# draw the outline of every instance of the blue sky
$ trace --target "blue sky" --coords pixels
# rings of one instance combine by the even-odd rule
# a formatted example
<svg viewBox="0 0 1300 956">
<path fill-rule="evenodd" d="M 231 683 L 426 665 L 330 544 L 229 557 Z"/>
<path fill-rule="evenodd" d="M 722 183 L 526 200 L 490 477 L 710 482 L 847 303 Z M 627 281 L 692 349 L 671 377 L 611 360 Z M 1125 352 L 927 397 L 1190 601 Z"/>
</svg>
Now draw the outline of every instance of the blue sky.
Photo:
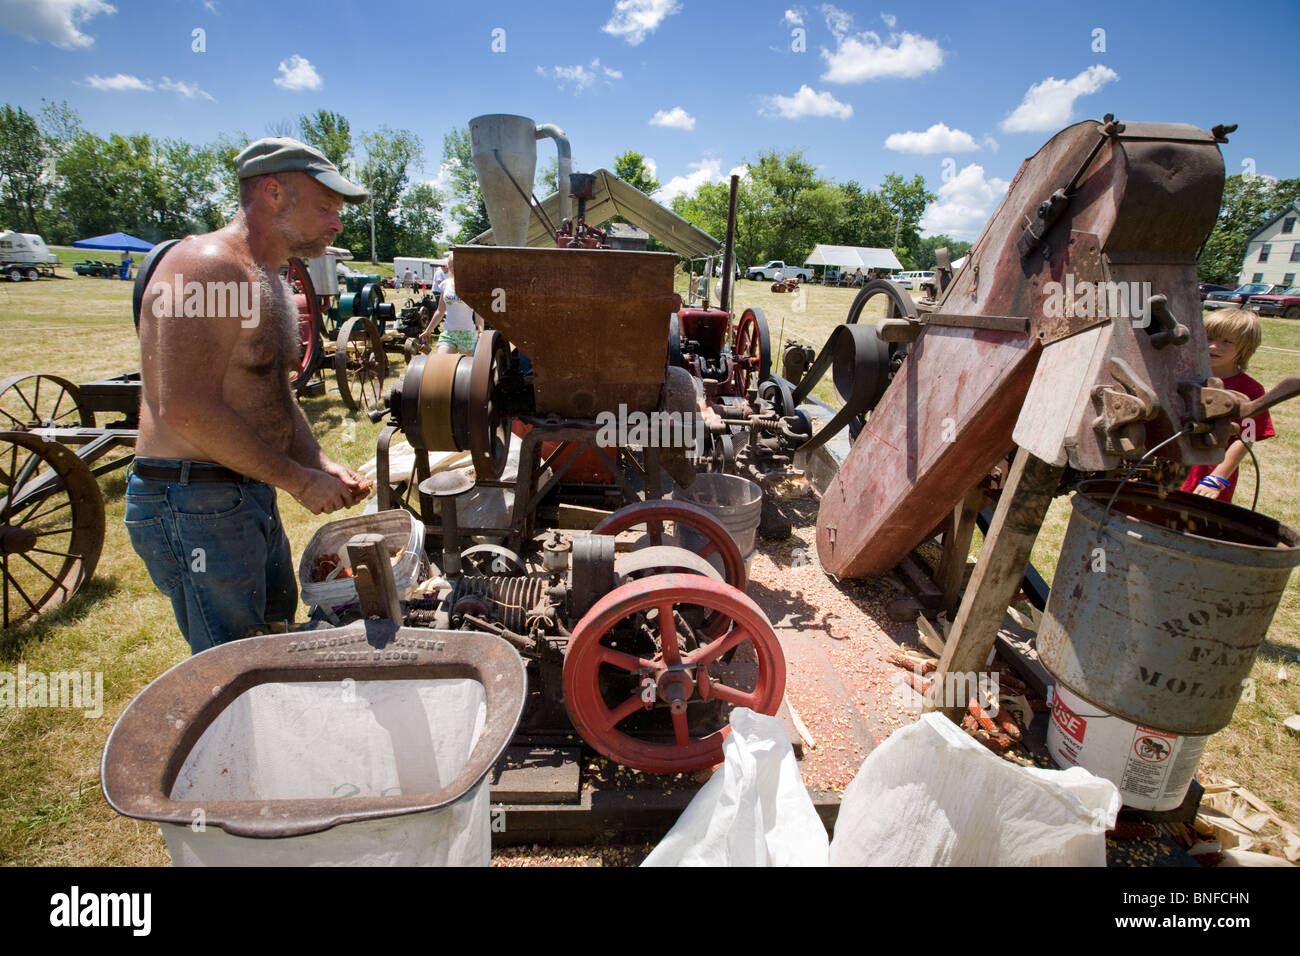
<svg viewBox="0 0 1300 956">
<path fill-rule="evenodd" d="M 1285 179 L 1300 175 L 1300 76 L 1287 43 L 1300 28 L 1300 3 L 1264 0 L 1239 9 L 1197 0 L 1187 2 L 838 4 L 665 0 L 461 3 L 205 0 L 0 0 L 0 62 L 6 63 L 4 101 L 37 112 L 43 98 L 68 101 L 96 134 L 140 132 L 206 143 L 224 131 L 266 136 L 268 125 L 323 107 L 346 114 L 355 133 L 387 126 L 410 129 L 424 141 L 426 164 L 418 179 L 446 181 L 440 165 L 443 134 L 484 112 L 518 113 L 563 127 L 572 142 L 576 170 L 611 165 L 613 155 L 631 147 L 651 158 L 668 195 L 724 176 L 765 149 L 798 147 L 828 177 L 876 187 L 886 172 L 921 173 L 939 197 L 921 224 L 929 231 L 973 239 L 1022 161 L 1065 124 L 1111 112 L 1121 119 L 1241 125 L 1223 150 L 1228 174 L 1248 170 Z M 203 30 L 203 52 L 195 52 L 194 30 Z M 550 158 L 544 141 L 538 165 Z"/>
</svg>

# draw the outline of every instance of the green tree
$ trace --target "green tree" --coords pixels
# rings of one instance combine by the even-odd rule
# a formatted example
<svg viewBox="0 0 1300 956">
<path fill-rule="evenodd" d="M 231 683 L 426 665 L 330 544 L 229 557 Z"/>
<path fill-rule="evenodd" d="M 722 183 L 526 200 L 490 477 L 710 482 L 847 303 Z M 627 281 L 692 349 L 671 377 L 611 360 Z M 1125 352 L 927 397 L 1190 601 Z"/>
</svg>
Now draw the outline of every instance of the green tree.
<svg viewBox="0 0 1300 956">
<path fill-rule="evenodd" d="M 164 190 L 155 156 L 155 143 L 148 134 L 135 134 L 129 137 L 114 134 L 108 140 L 83 131 L 74 138 L 56 165 L 61 181 L 55 200 L 66 212 L 75 234 L 79 237 L 120 230 L 154 241 L 164 238 L 155 218 Z"/>
<path fill-rule="evenodd" d="M 317 110 L 314 114 L 302 114 L 298 120 L 304 142 L 321 150 L 329 160 L 341 169 L 352 150 L 352 141 L 349 121 L 341 114 L 322 109 Z"/>
<path fill-rule="evenodd" d="M 965 256 L 972 246 L 970 242 L 954 240 L 942 234 L 920 239 L 915 254 L 915 268 L 925 270 L 935 269 L 936 263 L 936 249 L 947 247 L 950 263 Z"/>
<path fill-rule="evenodd" d="M 82 130 L 79 114 L 65 101 L 53 102 L 42 99 L 42 107 L 40 115 L 40 124 L 42 132 L 52 153 L 56 158 L 61 156 L 71 142 Z"/>
<path fill-rule="evenodd" d="M 613 172 L 619 178 L 648 196 L 653 196 L 659 189 L 661 184 L 648 167 L 643 154 L 628 150 L 614 158 Z"/>
<path fill-rule="evenodd" d="M 406 191 L 401 197 L 396 240 L 396 254 L 417 257 L 436 257 L 440 251 L 434 237 L 442 231 L 442 196 L 428 183 L 418 183 Z"/>
<path fill-rule="evenodd" d="M 49 146 L 34 118 L 20 107 L 16 110 L 7 104 L 0 111 L 0 191 L 6 220 L 20 231 L 39 232 L 37 216 L 44 209 L 49 187 L 45 174 L 46 161 L 51 155 Z"/>
<path fill-rule="evenodd" d="M 924 178 L 918 173 L 909 181 L 894 173 L 887 174 L 878 193 L 895 215 L 895 241 L 890 244 L 896 250 L 903 249 L 912 251 L 913 257 L 920 241 L 916 228 L 926 208 L 937 196 L 926 189 Z"/>
<path fill-rule="evenodd" d="M 361 142 L 366 154 L 365 160 L 356 164 L 355 173 L 368 188 L 373 206 L 375 237 L 375 254 L 378 261 L 390 261 L 396 253 L 399 229 L 398 218 L 402 195 L 407 187 L 411 173 L 423 169 L 423 147 L 420 138 L 409 131 L 382 127 L 377 131 L 362 137 Z M 370 202 L 348 206 L 343 215 L 344 233 L 339 241 L 359 258 L 370 256 Z"/>
<path fill-rule="evenodd" d="M 1241 276 L 1247 242 L 1250 235 L 1264 225 L 1290 203 L 1300 200 L 1300 178 L 1285 180 L 1272 180 L 1258 175 L 1249 177 L 1237 174 L 1226 178 L 1220 212 L 1215 225 L 1203 247 L 1197 263 L 1198 278 L 1202 281 L 1235 286 Z"/>
<path fill-rule="evenodd" d="M 736 261 L 746 267 L 773 257 L 768 254 L 775 230 L 768 215 L 775 196 L 768 182 L 742 176 L 738 187 L 735 244 Z M 676 197 L 671 204 L 673 211 L 697 227 L 721 241 L 725 238 L 729 200 L 729 183 L 706 183 L 699 187 L 693 195 Z"/>
<path fill-rule="evenodd" d="M 760 153 L 757 162 L 750 165 L 751 189 L 747 198 L 747 216 L 763 215 L 769 222 L 765 246 L 756 258 L 779 259 L 794 264 L 802 263 L 815 244 L 824 238 L 839 210 L 839 199 L 831 182 L 817 175 L 815 168 L 805 160 L 801 148 L 783 154 L 773 150 Z"/>
<path fill-rule="evenodd" d="M 888 248 L 892 247 L 895 218 L 893 211 L 879 194 L 863 188 L 858 182 L 851 180 L 836 186 L 840 194 L 841 210 L 840 217 L 830 228 L 824 241 L 840 245 Z"/>
<path fill-rule="evenodd" d="M 451 183 L 451 192 L 454 203 L 450 209 L 451 216 L 460 222 L 460 228 L 454 242 L 463 243 L 492 227 L 489 219 L 472 161 L 471 145 L 467 128 L 462 127 L 451 131 L 444 136 L 443 152 Z"/>
</svg>

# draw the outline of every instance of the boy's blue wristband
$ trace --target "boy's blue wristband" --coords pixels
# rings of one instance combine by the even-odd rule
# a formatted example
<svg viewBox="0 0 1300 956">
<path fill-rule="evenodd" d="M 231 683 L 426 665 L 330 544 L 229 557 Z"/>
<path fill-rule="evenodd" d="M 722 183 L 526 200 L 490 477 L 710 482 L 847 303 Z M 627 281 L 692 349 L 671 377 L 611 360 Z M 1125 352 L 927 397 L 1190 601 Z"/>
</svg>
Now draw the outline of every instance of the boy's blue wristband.
<svg viewBox="0 0 1300 956">
<path fill-rule="evenodd" d="M 1212 475 L 1207 475 L 1201 479 L 1198 483 L 1200 485 L 1213 488 L 1220 490 L 1225 490 L 1229 487 L 1230 483 L 1227 479 Z"/>
</svg>

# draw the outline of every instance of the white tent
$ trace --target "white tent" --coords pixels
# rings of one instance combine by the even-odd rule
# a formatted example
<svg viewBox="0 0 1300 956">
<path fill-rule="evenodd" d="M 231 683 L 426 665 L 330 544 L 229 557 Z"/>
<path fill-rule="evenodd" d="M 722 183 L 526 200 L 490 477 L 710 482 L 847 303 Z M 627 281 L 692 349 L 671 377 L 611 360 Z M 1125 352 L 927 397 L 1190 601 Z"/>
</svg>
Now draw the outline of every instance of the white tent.
<svg viewBox="0 0 1300 956">
<path fill-rule="evenodd" d="M 818 244 L 806 260 L 805 265 L 835 266 L 848 270 L 860 268 L 865 271 L 874 269 L 899 270 L 903 268 L 893 251 L 888 249 Z"/>
</svg>

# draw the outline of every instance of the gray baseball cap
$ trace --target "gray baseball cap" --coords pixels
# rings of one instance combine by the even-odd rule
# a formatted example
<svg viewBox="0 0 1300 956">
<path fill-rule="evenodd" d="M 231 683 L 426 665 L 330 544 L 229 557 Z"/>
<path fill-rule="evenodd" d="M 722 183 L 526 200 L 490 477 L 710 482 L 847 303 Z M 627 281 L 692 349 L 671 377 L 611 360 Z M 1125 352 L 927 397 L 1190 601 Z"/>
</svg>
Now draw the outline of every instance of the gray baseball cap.
<svg viewBox="0 0 1300 956">
<path fill-rule="evenodd" d="M 293 171 L 305 172 L 329 189 L 339 194 L 349 203 L 361 203 L 369 197 L 368 191 L 344 178 L 336 166 L 318 150 L 294 139 L 281 137 L 267 137 L 249 144 L 235 159 L 237 175 L 240 180 L 262 175 Z"/>
</svg>

